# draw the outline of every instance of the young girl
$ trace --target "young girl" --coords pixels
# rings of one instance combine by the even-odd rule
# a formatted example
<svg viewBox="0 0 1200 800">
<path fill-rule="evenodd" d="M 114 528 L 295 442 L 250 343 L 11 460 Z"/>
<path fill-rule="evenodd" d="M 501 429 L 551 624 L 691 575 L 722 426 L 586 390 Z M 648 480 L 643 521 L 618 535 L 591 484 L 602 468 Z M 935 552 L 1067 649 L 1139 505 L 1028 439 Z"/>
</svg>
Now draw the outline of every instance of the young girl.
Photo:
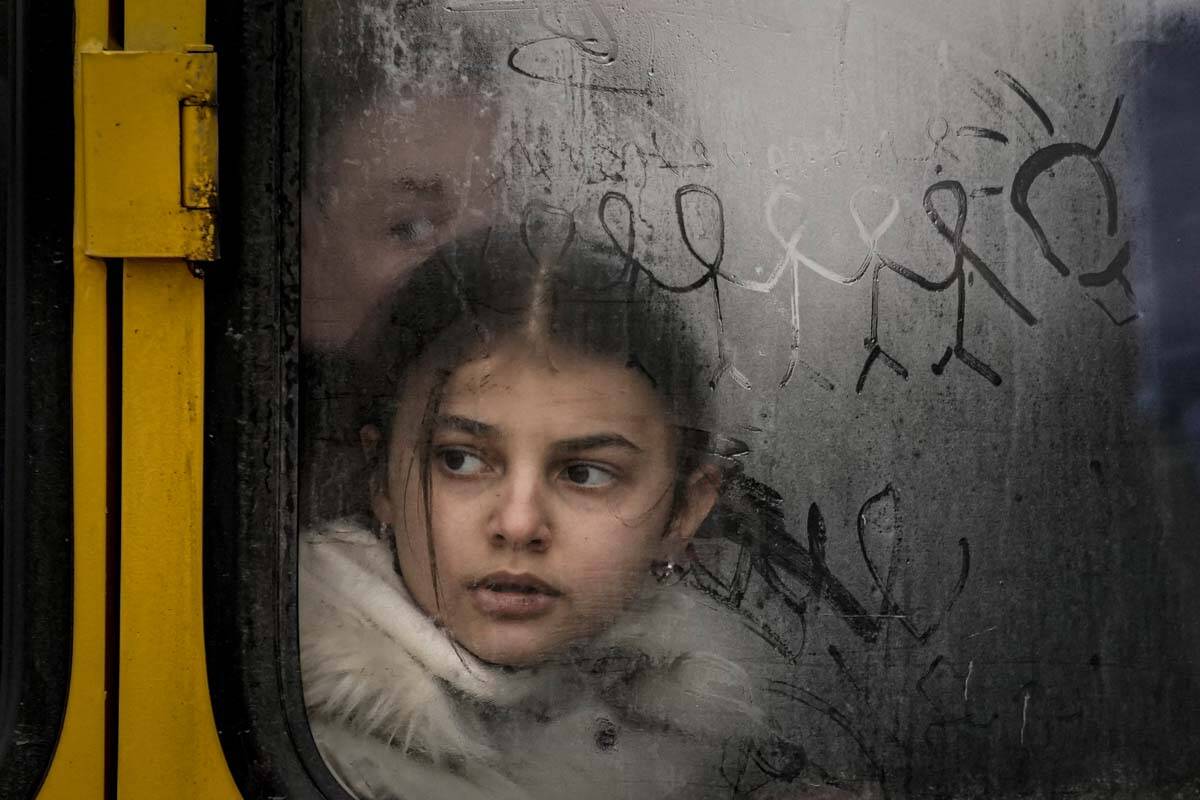
<svg viewBox="0 0 1200 800">
<path fill-rule="evenodd" d="M 315 741 L 337 778 L 358 798 L 729 798 L 796 774 L 803 759 L 799 746 L 780 737 L 767 712 L 763 688 L 779 657 L 734 612 L 683 583 L 690 542 L 720 497 L 722 459 L 709 449 L 708 372 L 689 322 L 674 299 L 616 256 L 566 236 L 563 246 L 544 246 L 524 227 L 453 244 L 426 261 L 352 343 L 351 380 L 368 406 L 360 441 L 367 458 L 369 524 L 348 519 L 316 526 L 302 545 L 300 600 L 301 655 L 307 705 Z"/>
</svg>

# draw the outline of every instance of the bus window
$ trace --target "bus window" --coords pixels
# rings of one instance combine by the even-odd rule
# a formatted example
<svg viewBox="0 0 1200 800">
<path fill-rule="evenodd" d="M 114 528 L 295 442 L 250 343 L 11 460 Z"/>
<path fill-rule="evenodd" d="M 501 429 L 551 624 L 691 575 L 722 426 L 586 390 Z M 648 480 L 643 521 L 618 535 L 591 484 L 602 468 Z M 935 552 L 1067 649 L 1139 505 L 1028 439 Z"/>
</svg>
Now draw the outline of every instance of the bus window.
<svg viewBox="0 0 1200 800">
<path fill-rule="evenodd" d="M 228 282 L 236 302 L 209 326 L 240 393 L 217 398 L 213 441 L 239 441 L 241 463 L 209 483 L 209 505 L 232 543 L 222 568 L 245 584 L 270 569 L 273 582 L 239 590 L 273 618 L 222 608 L 230 648 L 272 659 L 295 762 L 327 797 L 780 797 L 1021 796 L 1060 791 L 1167 791 L 1193 783 L 1199 744 L 1189 718 L 1200 637 L 1187 610 L 1199 562 L 1194 403 L 1194 324 L 1182 313 L 1197 286 L 1186 265 L 1192 160 L 1184 156 L 1196 30 L 1186 17 L 1141 3 L 993 5 L 728 3 L 307 0 L 292 10 L 285 60 L 303 79 L 276 87 L 297 134 L 276 133 L 280 172 L 240 162 L 286 198 L 277 228 L 249 215 L 240 264 L 262 263 Z M 266 100 L 243 89 L 247 119 L 265 118 Z M 255 700 L 228 724 L 274 718 Z"/>
</svg>

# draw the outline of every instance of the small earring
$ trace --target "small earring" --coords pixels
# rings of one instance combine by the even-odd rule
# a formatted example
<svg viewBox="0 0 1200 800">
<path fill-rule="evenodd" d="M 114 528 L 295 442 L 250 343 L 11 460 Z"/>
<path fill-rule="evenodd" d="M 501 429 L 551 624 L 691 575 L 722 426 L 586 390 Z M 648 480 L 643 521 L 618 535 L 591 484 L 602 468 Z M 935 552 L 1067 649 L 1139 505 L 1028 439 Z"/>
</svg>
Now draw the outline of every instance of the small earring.
<svg viewBox="0 0 1200 800">
<path fill-rule="evenodd" d="M 678 582 L 684 576 L 685 572 L 684 568 L 679 564 L 670 559 L 664 561 L 656 560 L 651 563 L 651 573 L 660 584 L 673 584 Z"/>
<path fill-rule="evenodd" d="M 380 521 L 377 526 L 377 536 L 383 540 L 389 540 L 393 538 L 395 533 L 394 529 L 390 524 Z"/>
</svg>

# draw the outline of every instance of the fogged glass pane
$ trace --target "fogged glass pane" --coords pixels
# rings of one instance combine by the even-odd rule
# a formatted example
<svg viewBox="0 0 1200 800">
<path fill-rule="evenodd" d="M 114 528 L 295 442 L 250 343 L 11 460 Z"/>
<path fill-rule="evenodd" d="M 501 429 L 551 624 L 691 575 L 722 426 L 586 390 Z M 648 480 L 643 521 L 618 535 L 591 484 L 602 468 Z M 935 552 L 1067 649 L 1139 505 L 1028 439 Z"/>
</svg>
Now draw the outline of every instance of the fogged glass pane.
<svg viewBox="0 0 1200 800">
<path fill-rule="evenodd" d="M 306 699 L 315 740 L 335 776 L 357 797 L 714 798 L 1041 796 L 1070 791 L 1177 790 L 1197 775 L 1197 571 L 1195 270 L 1183 242 L 1195 213 L 1195 34 L 1179 13 L 1152 2 L 633 2 L 530 0 L 307 0 L 305 14 L 300 642 Z"/>
</svg>

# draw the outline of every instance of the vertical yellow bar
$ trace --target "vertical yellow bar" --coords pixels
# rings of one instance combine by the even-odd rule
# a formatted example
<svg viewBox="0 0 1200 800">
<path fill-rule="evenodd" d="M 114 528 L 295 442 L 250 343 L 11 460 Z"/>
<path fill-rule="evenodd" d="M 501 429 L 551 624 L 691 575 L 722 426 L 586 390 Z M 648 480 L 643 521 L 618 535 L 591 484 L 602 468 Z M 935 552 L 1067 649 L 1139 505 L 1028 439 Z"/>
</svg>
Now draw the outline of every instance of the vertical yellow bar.
<svg viewBox="0 0 1200 800">
<path fill-rule="evenodd" d="M 117 787 L 120 800 L 238 798 L 239 794 L 225 762 L 215 728 L 207 682 L 204 645 L 202 567 L 204 283 L 191 275 L 184 261 L 125 260 L 123 278 L 121 569 L 119 704 L 117 751 Z M 178 51 L 204 41 L 204 0 L 125 0 L 125 49 Z"/>
<path fill-rule="evenodd" d="M 105 797 L 106 747 L 117 749 L 117 796 L 123 800 L 236 798 L 240 796 L 224 761 L 211 710 L 204 653 L 202 576 L 203 286 L 181 261 L 126 263 L 120 276 L 110 274 L 108 264 L 85 257 L 82 245 L 82 132 L 77 126 L 72 377 L 75 547 L 72 664 L 67 710 L 54 759 L 38 796 L 39 800 L 100 800 Z M 204 41 L 204 0 L 126 0 L 126 49 L 178 51 Z M 107 0 L 76 0 L 75 106 L 77 123 L 81 118 L 79 52 L 102 50 L 110 43 Z M 109 406 L 108 280 L 123 280 L 122 409 Z M 110 742 L 106 713 L 106 649 L 117 644 L 106 617 L 108 592 L 120 590 L 117 739 Z M 119 587 L 108 585 L 109 490 L 119 480 L 122 499 Z M 118 412 L 122 420 L 122 460 L 120 476 L 109 473 L 109 421 Z"/>
<path fill-rule="evenodd" d="M 110 479 L 108 437 L 109 404 L 107 316 L 107 266 L 83 254 L 80 222 L 82 218 L 82 135 L 77 125 L 72 344 L 72 417 L 74 550 L 72 652 L 68 701 L 62 729 L 51 766 L 38 795 L 39 800 L 100 800 L 104 797 L 106 720 L 105 711 L 108 497 Z M 78 0 L 76 5 L 75 78 L 75 119 L 80 119 L 79 51 L 103 49 L 108 34 L 108 6 L 101 0 Z"/>
<path fill-rule="evenodd" d="M 182 51 L 187 45 L 205 44 L 205 0 L 124 0 L 124 50 L 166 51 Z"/>
<path fill-rule="evenodd" d="M 120 800 L 158 800 L 162 798 L 233 798 L 239 796 L 226 766 L 213 721 L 206 675 L 204 647 L 201 538 L 204 320 L 203 285 L 181 262 L 126 260 L 124 270 L 122 433 L 122 504 L 118 786 Z"/>
</svg>

